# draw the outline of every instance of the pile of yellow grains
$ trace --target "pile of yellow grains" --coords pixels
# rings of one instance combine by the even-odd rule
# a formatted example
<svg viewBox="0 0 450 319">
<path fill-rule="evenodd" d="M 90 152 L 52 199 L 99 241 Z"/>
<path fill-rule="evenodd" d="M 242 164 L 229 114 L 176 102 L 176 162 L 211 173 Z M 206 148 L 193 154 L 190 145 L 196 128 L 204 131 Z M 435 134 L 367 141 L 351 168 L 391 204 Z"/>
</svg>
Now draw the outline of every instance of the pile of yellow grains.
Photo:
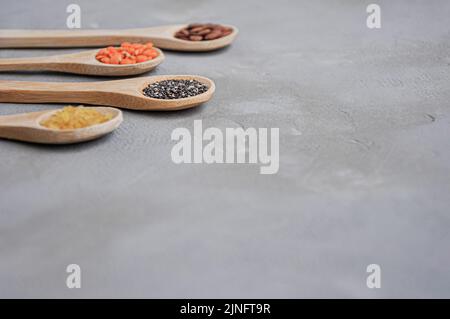
<svg viewBox="0 0 450 319">
<path fill-rule="evenodd" d="M 113 117 L 110 115 L 101 113 L 94 108 L 80 106 L 76 107 L 72 106 L 68 106 L 58 111 L 48 118 L 39 123 L 43 126 L 51 129 L 66 130 L 77 129 L 103 123 L 108 121 Z"/>
</svg>

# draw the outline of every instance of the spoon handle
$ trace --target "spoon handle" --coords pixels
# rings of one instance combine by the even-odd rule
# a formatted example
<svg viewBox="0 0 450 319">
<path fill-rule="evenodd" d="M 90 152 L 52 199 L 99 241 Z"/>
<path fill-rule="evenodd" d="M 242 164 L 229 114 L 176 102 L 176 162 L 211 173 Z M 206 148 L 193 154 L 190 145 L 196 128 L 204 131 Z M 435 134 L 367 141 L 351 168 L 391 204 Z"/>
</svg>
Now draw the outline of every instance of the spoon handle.
<svg viewBox="0 0 450 319">
<path fill-rule="evenodd" d="M 35 124 L 38 117 L 43 114 L 49 112 L 48 111 L 41 111 L 29 113 L 23 113 L 8 115 L 0 116 L 0 138 L 13 139 L 27 141 L 34 141 L 35 138 L 39 136 L 39 132 L 32 128 Z"/>
<path fill-rule="evenodd" d="M 45 70 L 52 71 L 56 71 L 60 70 L 62 65 L 62 61 L 57 60 L 52 57 L 34 57 L 32 58 L 10 58 L 0 59 L 0 71 L 14 71 L 33 70 L 40 71 Z"/>
<path fill-rule="evenodd" d="M 112 30 L 91 29 L 87 30 L 13 30 L 4 29 L 0 30 L 0 48 L 47 47 L 89 47 L 115 45 L 121 44 L 123 42 L 140 42 L 153 41 L 158 42 L 171 37 L 171 33 L 174 26 L 163 26 L 161 27 L 144 28 L 136 29 Z M 175 26 L 175 28 L 179 28 L 181 26 Z"/>
<path fill-rule="evenodd" d="M 51 103 L 60 102 L 75 103 L 98 104 L 102 104 L 112 99 L 113 93 L 103 89 L 102 82 L 92 83 L 94 82 L 69 83 L 57 82 L 59 83 L 42 82 L 0 81 L 0 102 L 27 103 Z"/>
<path fill-rule="evenodd" d="M 120 31 L 108 30 L 0 30 L 0 47 L 5 48 L 12 47 L 16 48 L 25 47 L 77 47 L 100 46 L 120 43 L 121 42 L 130 37 Z"/>
<path fill-rule="evenodd" d="M 25 124 L 32 123 L 35 119 L 38 116 L 48 112 L 48 110 L 44 111 L 42 111 L 26 113 L 13 114 L 9 115 L 4 115 L 0 116 L 0 129 L 7 127 L 16 126 L 23 124 Z"/>
</svg>

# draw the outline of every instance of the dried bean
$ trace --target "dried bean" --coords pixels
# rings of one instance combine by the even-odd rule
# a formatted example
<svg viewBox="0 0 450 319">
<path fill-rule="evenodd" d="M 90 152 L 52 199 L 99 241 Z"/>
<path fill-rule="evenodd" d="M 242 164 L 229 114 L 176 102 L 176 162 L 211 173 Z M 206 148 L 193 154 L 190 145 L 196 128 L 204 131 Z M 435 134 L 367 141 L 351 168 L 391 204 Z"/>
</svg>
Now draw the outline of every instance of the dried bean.
<svg viewBox="0 0 450 319">
<path fill-rule="evenodd" d="M 225 36 L 229 35 L 233 32 L 232 28 L 216 24 L 209 23 L 203 24 L 198 23 L 194 23 L 189 25 L 185 28 L 175 33 L 175 37 L 183 40 L 194 41 L 205 41 L 218 39 Z"/>
<path fill-rule="evenodd" d="M 198 32 L 199 33 L 197 34 L 202 36 L 210 33 L 212 30 L 207 28 L 208 29 L 203 29 L 202 31 Z"/>
<path fill-rule="evenodd" d="M 222 36 L 222 32 L 218 30 L 216 30 L 208 34 L 204 37 L 206 41 L 207 40 L 213 40 L 221 37 Z"/>
<path fill-rule="evenodd" d="M 193 35 L 188 38 L 192 41 L 201 41 L 203 40 L 203 36 L 197 35 Z"/>
<path fill-rule="evenodd" d="M 203 26 L 198 26 L 200 27 L 193 28 L 189 31 L 192 33 L 196 33 L 200 32 L 206 28 Z"/>
</svg>

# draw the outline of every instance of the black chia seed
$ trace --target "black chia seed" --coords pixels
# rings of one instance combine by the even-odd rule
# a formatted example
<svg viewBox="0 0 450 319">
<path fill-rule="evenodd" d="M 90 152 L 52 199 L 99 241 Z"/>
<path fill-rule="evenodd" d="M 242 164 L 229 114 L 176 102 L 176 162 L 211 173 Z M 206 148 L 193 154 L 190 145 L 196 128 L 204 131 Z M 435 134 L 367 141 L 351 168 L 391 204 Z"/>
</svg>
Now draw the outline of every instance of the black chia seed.
<svg viewBox="0 0 450 319">
<path fill-rule="evenodd" d="M 201 94 L 207 91 L 208 87 L 196 80 L 165 80 L 153 83 L 152 83 L 143 90 L 144 95 L 152 98 L 161 99 L 179 99 L 191 97 Z"/>
</svg>

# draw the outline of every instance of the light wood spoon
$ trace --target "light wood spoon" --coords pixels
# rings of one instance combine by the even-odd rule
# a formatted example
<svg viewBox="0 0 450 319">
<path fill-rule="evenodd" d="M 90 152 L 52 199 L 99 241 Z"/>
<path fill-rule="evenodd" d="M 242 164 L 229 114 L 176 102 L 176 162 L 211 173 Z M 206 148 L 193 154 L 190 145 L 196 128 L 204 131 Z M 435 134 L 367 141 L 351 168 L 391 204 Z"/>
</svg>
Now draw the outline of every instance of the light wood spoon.
<svg viewBox="0 0 450 319">
<path fill-rule="evenodd" d="M 97 107 L 96 110 L 103 113 L 113 115 L 109 121 L 84 128 L 69 130 L 62 130 L 52 129 L 42 126 L 41 122 L 52 115 L 59 110 L 50 110 L 12 115 L 0 116 L 0 138 L 10 139 L 29 142 L 52 144 L 65 144 L 76 143 L 96 139 L 113 131 L 120 125 L 123 119 L 121 111 L 117 109 L 108 107 Z"/>
<path fill-rule="evenodd" d="M 75 83 L 61 82 L 33 82 L 11 81 L 0 81 L 0 102 L 27 103 L 71 103 L 112 106 L 123 108 L 139 110 L 156 110 L 167 111 L 184 109 L 196 106 L 210 100 L 215 90 L 215 85 L 213 81 L 205 77 L 190 75 L 163 75 L 159 76 L 143 77 L 120 80 L 93 82 L 79 82 Z M 143 89 L 151 83 L 171 79 L 194 79 L 206 85 L 209 89 L 204 93 L 191 97 L 179 99 L 157 99 L 148 97 L 143 94 Z"/>
<path fill-rule="evenodd" d="M 158 53 L 157 57 L 148 61 L 134 64 L 122 65 L 106 64 L 98 61 L 95 57 L 99 50 L 92 50 L 76 53 L 41 57 L 19 58 L 14 58 L 0 59 L 0 71 L 55 71 L 68 73 L 92 75 L 105 76 L 120 76 L 141 74 L 151 70 L 164 61 L 164 55 L 161 50 L 154 48 Z"/>
<path fill-rule="evenodd" d="M 124 42 L 151 42 L 157 47 L 164 49 L 183 51 L 209 51 L 218 49 L 229 45 L 234 39 L 239 31 L 236 27 L 228 25 L 223 25 L 233 29 L 232 33 L 224 37 L 208 41 L 192 41 L 182 40 L 174 37 L 175 33 L 183 28 L 187 27 L 187 23 L 178 25 L 173 25 L 154 27 L 133 29 L 111 30 L 89 29 L 91 30 L 22 30 L 4 29 L 0 30 L 0 48 L 48 47 L 84 47 L 99 46 L 118 45 Z"/>
</svg>

